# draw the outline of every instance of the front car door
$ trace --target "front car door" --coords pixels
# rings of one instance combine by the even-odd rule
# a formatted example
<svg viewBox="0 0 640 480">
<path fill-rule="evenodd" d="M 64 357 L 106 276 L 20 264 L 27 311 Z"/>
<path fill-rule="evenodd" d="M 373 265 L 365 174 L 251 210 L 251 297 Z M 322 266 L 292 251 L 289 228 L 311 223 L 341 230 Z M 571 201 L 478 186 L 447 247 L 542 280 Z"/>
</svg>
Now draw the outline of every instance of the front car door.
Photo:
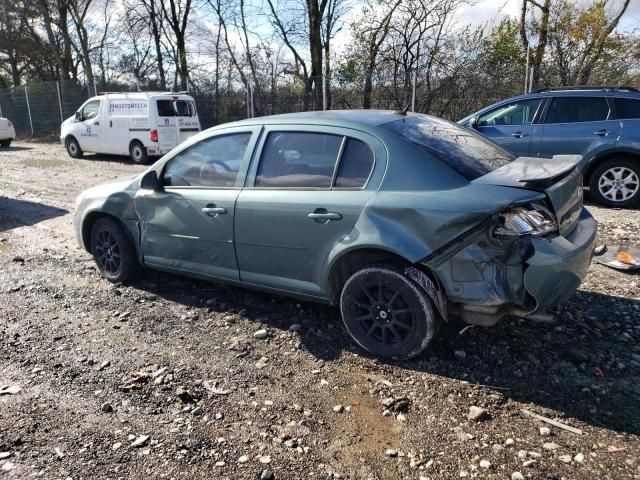
<svg viewBox="0 0 640 480">
<path fill-rule="evenodd" d="M 260 131 L 260 127 L 246 127 L 221 130 L 179 151 L 161 166 L 159 172 L 163 189 L 159 191 L 139 190 L 134 201 L 141 231 L 141 247 L 144 263 L 156 268 L 236 281 L 239 277 L 234 247 L 234 219 L 236 200 L 243 184 L 250 158 Z"/>
<path fill-rule="evenodd" d="M 241 280 L 245 283 L 321 298 L 321 277 L 323 264 L 334 245 L 351 232 L 364 207 L 378 186 L 386 164 L 386 151 L 379 141 L 366 133 L 354 130 L 325 127 L 311 128 L 278 125 L 266 128 L 258 150 L 262 153 L 254 159 L 244 188 L 238 197 L 235 228 L 236 248 Z"/>
<path fill-rule="evenodd" d="M 530 156 L 530 149 L 533 139 L 537 136 L 540 126 L 536 122 L 542 101 L 540 97 L 506 103 L 494 109 L 479 116 L 476 128 L 478 132 L 517 156 Z"/>
<path fill-rule="evenodd" d="M 103 126 L 100 121 L 102 114 L 103 100 L 99 99 L 93 99 L 85 103 L 78 111 L 80 115 L 79 123 L 75 128 L 79 127 L 78 136 L 78 141 L 82 150 L 89 152 L 102 152 L 102 148 L 104 140 L 103 130 Z"/>
<path fill-rule="evenodd" d="M 601 150 L 607 148 L 616 143 L 621 131 L 619 121 L 614 118 L 606 97 L 600 96 L 559 96 L 548 99 L 543 121 L 543 127 L 539 147 L 538 156 L 548 158 L 558 154 L 576 154 L 591 156 Z"/>
</svg>

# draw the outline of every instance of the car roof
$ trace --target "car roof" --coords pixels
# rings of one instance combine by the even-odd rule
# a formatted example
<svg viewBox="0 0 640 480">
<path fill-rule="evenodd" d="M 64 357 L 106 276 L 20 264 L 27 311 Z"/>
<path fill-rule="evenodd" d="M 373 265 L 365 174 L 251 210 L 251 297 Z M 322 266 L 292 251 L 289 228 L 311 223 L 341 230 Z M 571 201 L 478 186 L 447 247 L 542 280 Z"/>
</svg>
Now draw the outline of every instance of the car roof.
<svg viewBox="0 0 640 480">
<path fill-rule="evenodd" d="M 610 88 L 604 88 L 598 89 L 585 87 L 584 89 L 574 88 L 561 89 L 559 88 L 544 90 L 533 91 L 530 93 L 517 96 L 511 97 L 500 102 L 531 98 L 541 98 L 561 96 L 572 96 L 581 97 L 585 96 L 594 97 L 594 96 L 601 97 L 617 97 L 636 98 L 640 99 L 640 92 L 635 90 L 627 90 L 623 88 L 618 89 Z"/>
<path fill-rule="evenodd" d="M 362 127 L 369 128 L 378 126 L 392 121 L 401 119 L 414 114 L 397 111 L 387 110 L 374 110 L 360 109 L 358 110 L 337 110 L 315 111 L 282 114 L 265 116 L 237 121 L 220 125 L 220 127 L 229 127 L 253 125 L 266 125 L 289 124 L 293 123 L 303 125 L 318 125 L 352 127 Z"/>
</svg>

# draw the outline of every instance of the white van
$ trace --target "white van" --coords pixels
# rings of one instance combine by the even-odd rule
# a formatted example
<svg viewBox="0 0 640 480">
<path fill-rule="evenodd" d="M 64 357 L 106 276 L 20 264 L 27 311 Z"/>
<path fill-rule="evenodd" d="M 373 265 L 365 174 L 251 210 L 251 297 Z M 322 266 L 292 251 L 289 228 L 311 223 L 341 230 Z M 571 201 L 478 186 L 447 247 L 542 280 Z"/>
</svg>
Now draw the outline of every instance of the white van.
<svg viewBox="0 0 640 480">
<path fill-rule="evenodd" d="M 15 138 L 15 130 L 13 124 L 8 119 L 0 117 L 0 146 L 5 147 L 10 147 L 11 143 Z"/>
<path fill-rule="evenodd" d="M 181 94 L 152 92 L 137 92 L 135 93 L 107 93 L 89 99 L 78 109 L 74 116 L 69 118 L 62 123 L 60 140 L 71 157 L 79 158 L 86 152 L 122 155 L 129 155 L 134 163 L 146 163 L 150 157 L 161 156 L 201 130 L 194 101 L 191 96 Z"/>
</svg>

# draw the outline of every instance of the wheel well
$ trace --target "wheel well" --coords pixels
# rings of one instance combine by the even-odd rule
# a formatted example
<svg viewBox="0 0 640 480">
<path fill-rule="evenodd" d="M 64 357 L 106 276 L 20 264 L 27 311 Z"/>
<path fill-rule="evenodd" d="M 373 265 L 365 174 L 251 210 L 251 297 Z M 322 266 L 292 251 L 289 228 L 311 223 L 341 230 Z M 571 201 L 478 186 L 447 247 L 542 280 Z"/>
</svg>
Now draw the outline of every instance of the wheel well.
<svg viewBox="0 0 640 480">
<path fill-rule="evenodd" d="M 329 297 L 331 304 L 338 304 L 342 288 L 350 276 L 357 271 L 367 266 L 377 263 L 389 263 L 401 266 L 408 266 L 412 263 L 401 256 L 387 251 L 373 248 L 360 249 L 349 252 L 339 257 L 332 267 L 329 276 Z"/>
<path fill-rule="evenodd" d="M 71 139 L 72 139 L 76 141 L 77 144 L 78 142 L 74 135 L 73 135 L 70 134 L 65 137 L 65 148 L 67 144 Z"/>
<path fill-rule="evenodd" d="M 603 162 L 614 158 L 618 158 L 630 160 L 640 161 L 640 154 L 636 154 L 625 152 L 616 152 L 614 153 L 608 153 L 596 158 L 590 162 L 584 174 L 583 178 L 583 182 L 585 185 L 589 185 L 591 176 L 594 170 Z"/>
<path fill-rule="evenodd" d="M 129 144 L 129 150 L 131 150 L 132 146 L 137 143 L 138 144 L 139 144 L 144 148 L 145 148 L 144 143 L 139 139 L 135 138 L 131 140 Z"/>
<path fill-rule="evenodd" d="M 91 254 L 91 241 L 90 237 L 93 226 L 100 218 L 108 217 L 112 219 L 116 222 L 122 227 L 125 232 L 129 231 L 124 224 L 116 217 L 110 214 L 103 212 L 90 212 L 84 220 L 82 226 L 82 238 L 83 244 L 86 250 Z"/>
</svg>

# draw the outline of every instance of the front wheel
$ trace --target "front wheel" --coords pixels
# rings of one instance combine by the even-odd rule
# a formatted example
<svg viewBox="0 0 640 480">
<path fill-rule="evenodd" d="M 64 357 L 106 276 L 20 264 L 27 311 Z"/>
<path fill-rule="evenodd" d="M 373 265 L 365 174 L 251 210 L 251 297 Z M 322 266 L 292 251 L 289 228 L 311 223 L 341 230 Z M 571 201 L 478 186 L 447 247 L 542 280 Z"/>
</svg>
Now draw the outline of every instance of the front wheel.
<svg viewBox="0 0 640 480">
<path fill-rule="evenodd" d="M 142 143 L 138 141 L 133 141 L 130 146 L 130 157 L 133 162 L 137 164 L 145 164 L 149 162 L 148 154 L 146 149 Z"/>
<path fill-rule="evenodd" d="M 589 183 L 591 195 L 596 202 L 605 206 L 614 207 L 625 208 L 634 206 L 640 204 L 640 162 L 635 162 L 629 159 L 624 158 L 607 160 L 603 162 L 592 172 Z"/>
<path fill-rule="evenodd" d="M 100 272 L 104 278 L 112 282 L 123 282 L 133 279 L 139 271 L 139 265 L 137 261 L 135 247 L 121 225 L 113 219 L 104 217 L 97 220 L 93 226 L 91 232 L 91 251 Z"/>
<path fill-rule="evenodd" d="M 83 152 L 80 147 L 79 144 L 75 138 L 69 138 L 66 142 L 66 149 L 69 155 L 73 158 L 82 158 L 83 154 Z"/>
<path fill-rule="evenodd" d="M 8 139 L 0 141 L 0 146 L 8 148 L 11 145 L 12 141 L 11 139 Z"/>
<path fill-rule="evenodd" d="M 414 358 L 426 349 L 435 335 L 439 320 L 431 300 L 421 288 L 403 273 L 401 268 L 390 265 L 370 267 L 357 271 L 346 282 L 341 293 L 340 308 L 345 327 L 356 343 L 369 352 L 379 357 L 401 360 Z"/>
</svg>

